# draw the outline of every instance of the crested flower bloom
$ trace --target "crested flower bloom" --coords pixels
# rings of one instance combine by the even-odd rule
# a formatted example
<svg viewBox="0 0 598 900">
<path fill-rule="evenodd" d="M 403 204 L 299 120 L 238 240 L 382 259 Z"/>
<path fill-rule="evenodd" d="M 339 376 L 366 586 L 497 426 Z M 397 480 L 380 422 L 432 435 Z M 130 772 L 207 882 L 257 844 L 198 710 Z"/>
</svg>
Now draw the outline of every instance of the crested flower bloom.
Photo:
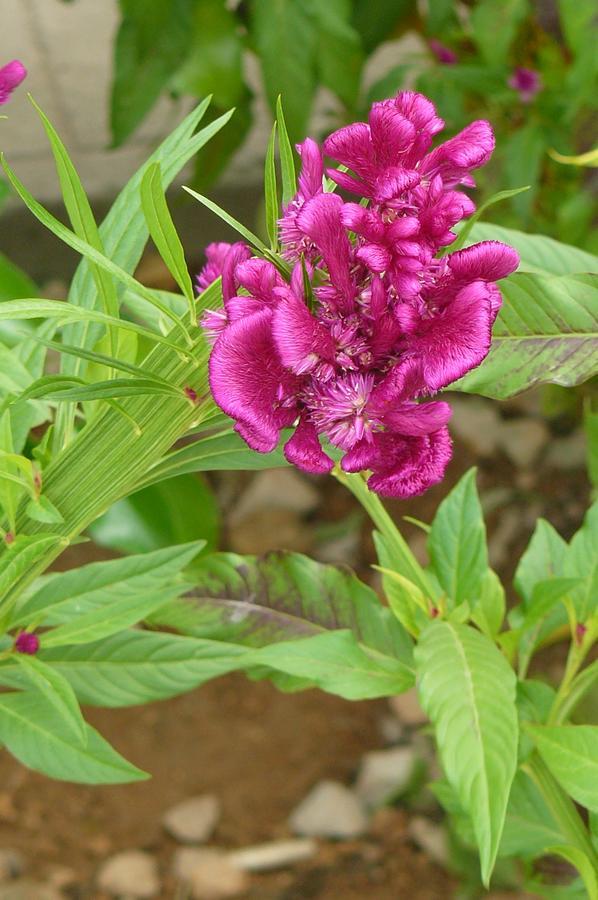
<svg viewBox="0 0 598 900">
<path fill-rule="evenodd" d="M 0 68 L 0 105 L 5 104 L 9 99 L 11 94 L 21 83 L 27 75 L 27 71 L 22 63 L 18 60 L 14 60 Z"/>
<path fill-rule="evenodd" d="M 432 150 L 433 137 L 445 126 L 431 102 L 419 93 L 401 92 L 396 98 L 373 104 L 368 122 L 350 125 L 329 136 L 322 150 L 310 139 L 298 147 L 303 161 L 297 196 L 284 208 L 280 226 L 282 256 L 292 265 L 288 282 L 271 261 L 251 256 L 246 244 L 211 245 L 198 284 L 201 288 L 222 274 L 224 309 L 204 314 L 203 323 L 214 341 L 210 362 L 210 383 L 216 403 L 235 420 L 236 430 L 255 451 L 268 452 L 276 448 L 283 428 L 294 429 L 283 451 L 290 462 L 311 473 L 330 472 L 337 458 L 345 472 L 370 471 L 368 486 L 384 496 L 407 497 L 424 491 L 442 478 L 451 454 L 448 403 L 429 398 L 482 362 L 489 350 L 492 326 L 502 302 L 496 282 L 514 271 L 519 261 L 514 249 L 491 240 L 440 257 L 438 252 L 454 240 L 453 227 L 476 207 L 460 187 L 474 185 L 471 171 L 488 161 L 495 143 L 489 123 L 478 121 Z M 358 204 L 324 188 L 323 152 L 342 167 L 326 170 L 333 182 L 362 199 Z"/>
<path fill-rule="evenodd" d="M 526 104 L 532 102 L 543 87 L 540 75 L 536 70 L 518 66 L 508 80 L 508 86 L 518 92 L 521 102 Z"/>
</svg>

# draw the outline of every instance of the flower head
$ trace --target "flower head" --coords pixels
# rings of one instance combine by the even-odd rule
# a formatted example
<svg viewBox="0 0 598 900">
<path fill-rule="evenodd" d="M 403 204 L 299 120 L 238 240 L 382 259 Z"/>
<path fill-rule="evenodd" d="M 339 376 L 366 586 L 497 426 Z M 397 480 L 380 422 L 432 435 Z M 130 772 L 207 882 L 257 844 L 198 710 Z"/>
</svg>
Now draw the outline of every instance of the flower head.
<svg viewBox="0 0 598 900">
<path fill-rule="evenodd" d="M 474 211 L 474 204 L 457 186 L 473 184 L 471 170 L 487 162 L 495 142 L 488 122 L 474 122 L 455 137 L 432 149 L 433 137 L 444 127 L 432 103 L 419 93 L 403 92 L 393 99 L 373 104 L 367 123 L 355 123 L 334 133 L 324 142 L 324 152 L 347 169 L 329 168 L 329 176 L 341 187 L 364 198 L 359 205 L 323 189 L 322 152 L 312 140 L 301 144 L 302 168 L 297 195 L 285 209 L 280 228 L 283 255 L 295 264 L 288 283 L 269 260 L 249 257 L 245 245 L 232 245 L 221 262 L 224 306 L 216 329 L 204 321 L 216 337 L 210 361 L 210 383 L 215 400 L 236 423 L 236 430 L 253 449 L 266 453 L 276 448 L 283 428 L 294 428 L 284 450 L 288 461 L 312 473 L 330 472 L 334 461 L 325 446 L 337 447 L 344 471 L 370 470 L 369 486 L 383 495 L 404 497 L 420 493 L 442 478 L 451 453 L 449 404 L 429 397 L 479 364 L 489 351 L 492 326 L 502 301 L 495 283 L 516 269 L 519 257 L 512 248 L 491 240 L 438 258 L 438 251 L 452 242 L 454 225 Z"/>
<path fill-rule="evenodd" d="M 27 75 L 27 71 L 22 63 L 18 60 L 14 60 L 0 68 L 0 105 L 5 104 L 9 99 L 11 94 L 21 83 Z"/>
<path fill-rule="evenodd" d="M 532 69 L 518 66 L 508 80 L 508 86 L 519 93 L 520 101 L 526 104 L 532 102 L 543 87 L 541 77 L 539 73 Z"/>
<path fill-rule="evenodd" d="M 14 643 L 14 648 L 16 652 L 28 655 L 35 655 L 38 651 L 40 647 L 40 641 L 38 636 L 32 632 L 22 631 L 17 636 Z"/>
</svg>

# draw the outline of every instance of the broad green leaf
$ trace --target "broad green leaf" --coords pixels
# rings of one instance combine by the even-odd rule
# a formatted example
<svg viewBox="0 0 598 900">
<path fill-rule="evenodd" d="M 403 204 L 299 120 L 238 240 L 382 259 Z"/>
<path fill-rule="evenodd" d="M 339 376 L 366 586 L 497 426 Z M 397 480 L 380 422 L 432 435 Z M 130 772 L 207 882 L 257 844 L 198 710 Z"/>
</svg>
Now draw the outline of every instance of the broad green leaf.
<svg viewBox="0 0 598 900">
<path fill-rule="evenodd" d="M 534 385 L 548 382 L 571 387 L 589 378 L 598 371 L 598 276 L 578 275 L 556 277 L 530 274 L 515 274 L 500 284 L 504 302 L 494 327 L 492 343 L 488 357 L 479 367 L 452 385 L 451 389 L 462 390 L 500 399 L 505 399 Z"/>
<path fill-rule="evenodd" d="M 89 527 L 89 533 L 96 543 L 124 553 L 142 553 L 190 541 L 201 539 L 206 540 L 206 549 L 213 550 L 217 544 L 219 529 L 219 512 L 214 496 L 205 482 L 194 475 L 184 475 L 145 488 L 119 501 Z"/>
<path fill-rule="evenodd" d="M 598 273 L 598 257 L 577 247 L 557 241 L 544 235 L 532 234 L 492 224 L 478 222 L 473 228 L 466 243 L 470 245 L 477 242 L 491 240 L 498 240 L 513 246 L 518 252 L 521 260 L 517 273 L 526 273 L 562 275 L 592 273 Z"/>
<path fill-rule="evenodd" d="M 534 743 L 523 727 L 524 723 L 529 722 L 533 724 L 544 724 L 548 721 L 553 709 L 556 697 L 556 691 L 549 685 L 544 682 L 533 679 L 524 679 L 520 676 L 517 683 L 517 707 L 520 725 L 519 761 L 521 763 L 529 758 L 534 750 Z"/>
<path fill-rule="evenodd" d="M 499 578 L 493 570 L 487 569 L 481 580 L 479 597 L 472 610 L 471 619 L 488 637 L 495 638 L 500 631 L 505 616 L 506 608 L 505 591 Z"/>
<path fill-rule="evenodd" d="M 173 74 L 190 52 L 192 45 L 189 39 L 193 32 L 193 11 L 195 4 L 190 0 L 154 0 L 149 4 L 140 0 L 121 0 L 122 18 L 114 44 L 114 77 L 112 86 L 110 120 L 114 146 L 119 146 L 133 132 L 153 106 L 161 92 L 166 88 Z"/>
<path fill-rule="evenodd" d="M 527 725 L 527 729 L 534 739 L 544 761 L 558 782 L 576 802 L 594 811 L 598 811 L 598 726 L 583 725 L 542 726 Z"/>
<path fill-rule="evenodd" d="M 362 648 L 350 631 L 332 631 L 303 639 L 270 644 L 247 655 L 245 663 L 250 666 L 264 666 L 307 681 L 323 690 L 351 700 L 390 696 L 408 689 L 413 684 L 412 673 L 400 660 Z"/>
<path fill-rule="evenodd" d="M 67 680 L 57 671 L 37 657 L 19 653 L 15 653 L 12 657 L 16 662 L 22 673 L 24 685 L 30 686 L 39 691 L 60 717 L 63 728 L 69 731 L 74 739 L 85 745 L 88 737 L 87 728 L 73 689 Z M 2 672 L 0 666 L 0 683 L 2 680 Z"/>
<path fill-rule="evenodd" d="M 194 292 L 193 287 L 185 259 L 183 248 L 173 222 L 164 194 L 160 163 L 151 163 L 146 170 L 141 181 L 141 196 L 142 206 L 150 235 L 164 262 L 175 280 L 190 303 L 190 313 L 192 321 L 195 313 L 194 304 Z"/>
<path fill-rule="evenodd" d="M 476 469 L 471 469 L 461 479 L 439 506 L 428 539 L 428 546 L 433 570 L 448 598 L 450 608 L 465 601 L 473 602 L 478 599 L 488 566 L 485 526 L 476 486 Z"/>
<path fill-rule="evenodd" d="M 559 844 L 546 848 L 547 852 L 553 854 L 560 856 L 575 867 L 581 876 L 587 891 L 588 900 L 598 900 L 598 876 L 596 867 L 593 862 L 580 848 L 570 845 Z"/>
<path fill-rule="evenodd" d="M 190 585 L 180 584 L 160 587 L 154 592 L 127 598 L 119 598 L 75 617 L 64 624 L 44 633 L 40 642 L 44 648 L 49 648 L 75 644 L 85 644 L 97 641 L 128 628 L 144 619 L 161 606 L 176 598 Z"/>
<path fill-rule="evenodd" d="M 277 180 L 274 154 L 277 123 L 275 122 L 272 128 L 268 145 L 265 161 L 264 177 L 265 205 L 266 228 L 272 250 L 277 251 L 278 247 L 278 219 L 280 215 Z"/>
<path fill-rule="evenodd" d="M 487 885 L 493 868 L 501 838 L 509 795 L 517 764 L 518 725 L 515 697 L 516 680 L 513 671 L 492 642 L 470 626 L 434 621 L 422 634 L 415 650 L 418 689 L 422 706 L 434 725 L 440 755 L 447 778 L 455 790 L 465 811 L 471 817 L 480 853 L 482 878 Z"/>
<path fill-rule="evenodd" d="M 533 589 L 531 599 L 527 605 L 523 621 L 516 627 L 519 634 L 518 644 L 519 666 L 520 677 L 526 672 L 531 658 L 544 632 L 543 626 L 550 615 L 558 604 L 562 608 L 563 618 L 566 618 L 563 602 L 567 597 L 571 597 L 574 590 L 580 582 L 580 578 L 554 577 L 536 583 Z"/>
<path fill-rule="evenodd" d="M 69 682 L 81 703 L 104 707 L 126 707 L 168 698 L 188 691 L 207 681 L 240 667 L 246 652 L 244 648 L 213 641 L 135 629 L 130 629 L 94 643 L 41 650 L 40 657 L 55 672 L 59 673 Z M 17 687 L 15 662 L 8 661 L 0 665 L 0 682 Z"/>
<path fill-rule="evenodd" d="M 528 12 L 528 6 L 526 0 L 504 0 L 500 5 L 493 0 L 480 0 L 472 10 L 471 17 L 472 37 L 485 61 L 490 65 L 499 65 L 505 63 L 511 46 L 516 36 L 519 27 Z"/>
<path fill-rule="evenodd" d="M 249 31 L 252 44 L 257 52 L 262 72 L 264 86 L 271 110 L 275 111 L 278 96 L 282 95 L 289 132 L 293 142 L 302 139 L 307 132 L 308 119 L 316 87 L 316 57 L 317 47 L 315 21 L 308 4 L 294 0 L 252 0 L 249 7 Z"/>
<path fill-rule="evenodd" d="M 9 590 L 17 587 L 22 576 L 27 574 L 37 561 L 45 556 L 48 551 L 61 545 L 66 547 L 66 541 L 58 535 L 39 534 L 31 536 L 18 535 L 13 543 L 4 546 L 4 550 L 0 554 L 0 599 L 4 598 Z"/>
<path fill-rule="evenodd" d="M 249 448 L 245 442 L 235 432 L 229 431 L 202 438 L 178 450 L 173 451 L 149 470 L 143 481 L 144 485 L 151 484 L 183 474 L 203 471 L 236 470 L 258 470 L 289 465 L 280 448 L 268 454 L 257 453 Z"/>
<path fill-rule="evenodd" d="M 596 501 L 588 511 L 582 526 L 572 539 L 563 564 L 563 574 L 572 578 L 582 578 L 582 583 L 572 589 L 571 596 L 579 620 L 583 622 L 594 612 L 598 609 L 598 501 Z"/>
<path fill-rule="evenodd" d="M 39 616 L 52 614 L 52 623 L 69 622 L 72 616 L 118 599 L 125 603 L 128 597 L 151 594 L 164 585 L 173 584 L 179 574 L 192 560 L 203 547 L 202 541 L 189 544 L 162 549 L 153 552 L 102 562 L 93 563 L 61 573 L 52 573 L 38 589 L 33 592 L 16 612 L 12 625 L 27 624 Z"/>
<path fill-rule="evenodd" d="M 552 525 L 543 519 L 538 519 L 530 542 L 519 562 L 514 577 L 514 584 L 518 593 L 526 603 L 531 602 L 533 590 L 537 582 L 556 576 L 563 575 L 564 560 L 568 550 L 566 542 L 561 538 Z"/>
<path fill-rule="evenodd" d="M 28 275 L 6 257 L 0 253 L 0 301 L 35 295 L 38 290 L 35 284 Z M 4 341 L 4 332 L 0 332 L 0 335 Z"/>
<path fill-rule="evenodd" d="M 278 129 L 278 139 L 281 169 L 282 187 L 282 201 L 283 205 L 289 204 L 297 192 L 297 180 L 293 150 L 287 129 L 283 106 L 282 99 L 279 95 L 276 100 L 276 121 Z"/>
<path fill-rule="evenodd" d="M 353 3 L 348 0 L 329 0 L 325 3 L 314 2 L 312 7 L 316 23 L 317 37 L 316 64 L 321 84 L 333 91 L 350 110 L 354 109 L 359 91 L 363 54 L 359 35 L 351 23 L 351 19 Z"/>
<path fill-rule="evenodd" d="M 526 859 L 531 859 L 545 853 L 547 846 L 563 842 L 564 838 L 550 810 L 536 785 L 521 769 L 516 775 L 510 793 L 503 833 L 499 848 L 499 856 L 517 856 Z"/>
<path fill-rule="evenodd" d="M 338 629 L 349 629 L 357 641 L 367 648 L 411 665 L 411 642 L 390 611 L 382 605 L 374 591 L 362 582 L 348 569 L 319 563 L 300 554 L 280 551 L 256 558 L 224 553 L 211 555 L 199 560 L 192 569 L 196 587 L 192 596 L 157 612 L 151 619 L 186 634 L 257 647 L 277 642 L 313 636 Z"/>
<path fill-rule="evenodd" d="M 79 783 L 96 784 L 113 784 L 143 780 L 148 776 L 123 758 L 90 726 L 86 725 L 87 739 L 85 744 L 73 739 L 64 729 L 61 718 L 52 706 L 43 698 L 37 695 L 25 693 L 0 694 L 0 739 L 8 751 L 27 767 L 53 778 Z"/>
<path fill-rule="evenodd" d="M 413 5 L 412 0 L 394 0 L 393 4 L 385 0 L 353 0 L 353 24 L 363 43 L 365 50 L 370 52 L 382 42 L 393 37 L 404 20 L 413 14 Z M 435 5 L 430 3 L 430 7 Z"/>
</svg>

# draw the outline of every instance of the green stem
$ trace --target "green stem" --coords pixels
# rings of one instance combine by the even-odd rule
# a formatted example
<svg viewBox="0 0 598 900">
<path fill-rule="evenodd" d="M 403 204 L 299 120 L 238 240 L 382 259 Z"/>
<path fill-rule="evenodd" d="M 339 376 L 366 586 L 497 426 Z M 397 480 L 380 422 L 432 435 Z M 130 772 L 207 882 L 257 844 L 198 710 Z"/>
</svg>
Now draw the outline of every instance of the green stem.
<svg viewBox="0 0 598 900">
<path fill-rule="evenodd" d="M 523 768 L 536 784 L 560 827 L 563 835 L 569 843 L 583 852 L 598 873 L 598 857 L 589 834 L 573 802 L 560 786 L 538 754 L 534 753 Z"/>
<path fill-rule="evenodd" d="M 44 492 L 61 513 L 65 521 L 55 525 L 40 524 L 26 516 L 24 503 L 19 510 L 16 523 L 16 532 L 31 535 L 38 533 L 56 534 L 69 543 L 112 504 L 136 488 L 151 466 L 156 464 L 172 446 L 201 417 L 203 408 L 208 415 L 211 405 L 194 406 L 185 395 L 184 388 L 189 384 L 200 397 L 208 397 L 207 372 L 208 347 L 201 333 L 195 328 L 195 341 L 191 354 L 183 359 L 167 345 L 155 345 L 143 364 L 148 371 L 166 379 L 181 391 L 180 396 L 143 396 L 123 400 L 121 406 L 140 426 L 136 433 L 122 413 L 109 406 L 85 426 L 73 440 L 52 461 L 44 473 Z M 49 548 L 0 599 L 3 603 L 9 603 L 62 553 L 64 542 Z"/>
<path fill-rule="evenodd" d="M 370 491 L 362 475 L 344 473 L 337 463 L 332 473 L 342 485 L 347 487 L 361 504 L 385 539 L 389 549 L 393 553 L 396 570 L 418 586 L 426 596 L 433 597 L 434 593 L 424 570 L 413 554 L 404 538 L 391 518 L 377 495 Z"/>
</svg>

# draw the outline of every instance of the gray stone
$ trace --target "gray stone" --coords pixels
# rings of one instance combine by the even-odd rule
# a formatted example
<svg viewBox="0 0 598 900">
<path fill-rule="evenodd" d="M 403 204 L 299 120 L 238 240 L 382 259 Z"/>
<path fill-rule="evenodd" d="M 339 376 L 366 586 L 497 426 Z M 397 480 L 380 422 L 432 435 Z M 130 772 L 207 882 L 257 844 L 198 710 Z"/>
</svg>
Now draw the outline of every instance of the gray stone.
<svg viewBox="0 0 598 900">
<path fill-rule="evenodd" d="M 202 843 L 208 840 L 215 829 L 221 814 L 221 807 L 219 799 L 215 796 L 210 794 L 188 798 L 175 805 L 164 814 L 162 822 L 166 830 L 177 840 L 184 843 Z"/>
<path fill-rule="evenodd" d="M 228 853 L 228 860 L 237 868 L 247 871 L 267 871 L 289 866 L 313 857 L 317 851 L 317 844 L 311 839 L 295 839 L 294 840 L 276 841 L 248 847 Z"/>
<path fill-rule="evenodd" d="M 194 900 L 224 900 L 236 897 L 247 891 L 249 884 L 248 874 L 232 863 L 227 852 L 217 849 L 207 849 L 180 848 L 175 856 L 174 871 L 177 878 L 185 884 Z"/>
<path fill-rule="evenodd" d="M 583 430 L 579 430 L 566 437 L 551 440 L 548 449 L 545 460 L 547 467 L 565 471 L 569 471 L 585 467 L 587 463 L 587 440 Z"/>
<path fill-rule="evenodd" d="M 54 887 L 31 879 L 20 879 L 9 884 L 0 885 L 0 900 L 65 900 L 65 895 Z"/>
<path fill-rule="evenodd" d="M 245 519 L 265 510 L 283 509 L 301 516 L 311 512 L 320 504 L 320 496 L 316 489 L 303 477 L 293 470 L 281 468 L 263 471 L 257 474 L 241 496 L 230 518 L 232 523 L 236 524 Z"/>
<path fill-rule="evenodd" d="M 17 850 L 10 848 L 0 848 L 0 882 L 4 882 L 17 877 L 22 873 L 25 867 L 25 863 L 23 855 Z"/>
<path fill-rule="evenodd" d="M 496 452 L 503 423 L 495 404 L 476 398 L 451 397 L 451 404 L 453 411 L 450 424 L 452 433 L 466 444 L 477 454 L 483 457 L 490 457 Z"/>
<path fill-rule="evenodd" d="M 502 423 L 499 434 L 499 445 L 513 464 L 521 468 L 527 468 L 533 465 L 539 457 L 542 450 L 548 441 L 548 431 L 543 422 L 533 419 L 523 418 Z"/>
<path fill-rule="evenodd" d="M 520 531 L 525 525 L 521 513 L 515 509 L 509 508 L 502 512 L 500 517 L 489 539 L 488 545 L 490 565 L 495 569 L 500 568 L 508 559 L 510 548 Z"/>
<path fill-rule="evenodd" d="M 421 848 L 432 861 L 444 867 L 448 864 L 449 855 L 448 839 L 444 828 L 424 816 L 416 816 L 409 821 L 408 828 L 408 834 L 417 846 Z"/>
<path fill-rule="evenodd" d="M 116 897 L 145 898 L 152 898 L 160 895 L 160 883 L 158 875 L 157 863 L 151 855 L 142 851 L 132 850 L 115 854 L 103 863 L 98 873 L 97 880 L 98 888 Z"/>
<path fill-rule="evenodd" d="M 413 748 L 405 746 L 386 750 L 368 752 L 363 758 L 359 770 L 354 791 L 367 809 L 373 810 L 391 801 L 405 792 L 412 782 L 415 774 L 417 761 Z"/>
<path fill-rule="evenodd" d="M 368 819 L 360 802 L 354 793 L 341 783 L 326 780 L 318 783 L 295 809 L 289 819 L 289 825 L 294 832 L 307 837 L 354 838 L 364 833 L 368 825 Z"/>
<path fill-rule="evenodd" d="M 416 688 L 412 688 L 407 691 L 398 695 L 389 698 L 389 704 L 393 712 L 402 724 L 409 726 L 416 727 L 427 723 L 427 717 L 422 708 L 419 702 Z"/>
</svg>

